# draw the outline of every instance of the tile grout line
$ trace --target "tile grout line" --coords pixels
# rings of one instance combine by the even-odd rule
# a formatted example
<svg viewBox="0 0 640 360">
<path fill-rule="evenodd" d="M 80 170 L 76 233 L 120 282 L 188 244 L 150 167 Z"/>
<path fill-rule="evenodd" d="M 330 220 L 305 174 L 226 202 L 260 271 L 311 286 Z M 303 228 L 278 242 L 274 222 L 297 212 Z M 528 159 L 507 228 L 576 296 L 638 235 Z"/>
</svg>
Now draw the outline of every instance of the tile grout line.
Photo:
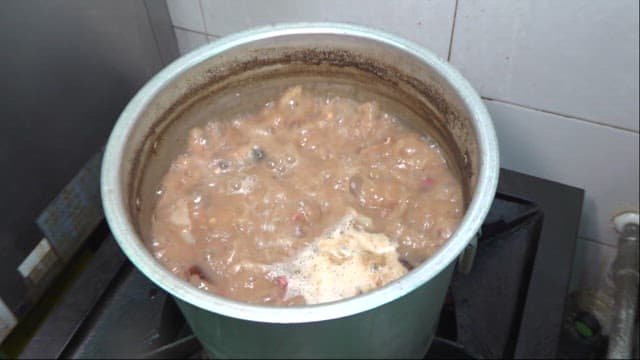
<svg viewBox="0 0 640 360">
<path fill-rule="evenodd" d="M 202 3 L 202 0 L 198 0 L 198 5 L 200 13 L 201 21 L 202 19 L 204 32 L 206 34 L 208 34 L 208 31 L 205 19 L 204 14 Z M 208 42 L 208 39 L 207 40 Z"/>
<path fill-rule="evenodd" d="M 160 45 L 156 31 L 151 23 L 151 17 L 148 6 L 147 1 L 143 1 L 143 3 L 149 24 L 149 26 L 153 35 L 154 40 L 156 49 L 163 65 L 167 65 L 169 63 L 163 59 L 162 52 L 160 49 Z M 175 38 L 175 31 L 174 30 L 173 34 Z"/>
<path fill-rule="evenodd" d="M 520 107 L 525 109 L 561 117 L 568 119 L 582 121 L 593 125 L 597 125 L 614 129 L 638 135 L 639 131 L 629 129 L 614 125 L 604 123 L 593 120 L 583 118 L 559 113 L 553 111 L 535 108 L 525 105 L 505 100 L 502 100 L 485 96 L 481 96 L 482 100 L 486 100 L 501 103 L 513 106 Z"/>
<path fill-rule="evenodd" d="M 207 36 L 209 36 L 219 38 L 220 36 L 218 35 L 214 35 L 199 31 L 182 27 L 180 27 L 182 26 L 172 25 L 174 29 L 178 29 L 184 31 L 186 31 L 202 35 Z"/>
<path fill-rule="evenodd" d="M 612 248 L 617 249 L 617 243 L 616 245 L 608 243 L 602 242 L 602 241 L 586 237 L 578 236 L 578 239 L 591 242 L 596 244 L 601 245 Z"/>
<path fill-rule="evenodd" d="M 458 0 L 456 0 L 455 3 L 453 17 L 451 30 L 450 37 L 449 47 L 448 51 L 447 60 L 449 62 L 451 62 L 451 58 L 453 42 L 454 35 L 456 22 L 458 7 Z"/>
</svg>

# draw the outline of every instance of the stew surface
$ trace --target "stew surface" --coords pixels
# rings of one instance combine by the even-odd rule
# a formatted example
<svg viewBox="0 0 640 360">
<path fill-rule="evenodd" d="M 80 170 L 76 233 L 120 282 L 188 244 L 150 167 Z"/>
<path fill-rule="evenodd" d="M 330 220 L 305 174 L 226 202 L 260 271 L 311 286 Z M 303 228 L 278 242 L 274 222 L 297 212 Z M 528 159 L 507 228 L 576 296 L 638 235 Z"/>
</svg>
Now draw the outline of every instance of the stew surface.
<svg viewBox="0 0 640 360">
<path fill-rule="evenodd" d="M 278 99 L 268 103 L 257 112 L 222 121 L 214 121 L 190 131 L 185 151 L 175 159 L 162 181 L 152 221 L 150 248 L 157 259 L 173 272 L 199 288 L 236 300 L 259 304 L 290 305 L 321 303 L 351 297 L 384 285 L 402 276 L 432 255 L 453 233 L 463 215 L 462 187 L 448 167 L 437 142 L 412 130 L 392 115 L 382 112 L 375 102 L 360 103 L 344 97 L 316 96 L 297 86 L 289 89 Z"/>
</svg>

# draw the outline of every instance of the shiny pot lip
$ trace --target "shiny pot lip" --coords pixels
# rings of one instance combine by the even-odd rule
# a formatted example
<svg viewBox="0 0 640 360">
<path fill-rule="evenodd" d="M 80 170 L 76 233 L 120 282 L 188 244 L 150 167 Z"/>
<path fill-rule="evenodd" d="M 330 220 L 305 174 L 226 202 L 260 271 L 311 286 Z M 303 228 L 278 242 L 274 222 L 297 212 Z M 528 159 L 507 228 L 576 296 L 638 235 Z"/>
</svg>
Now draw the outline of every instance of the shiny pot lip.
<svg viewBox="0 0 640 360">
<path fill-rule="evenodd" d="M 442 271 L 459 256 L 480 227 L 489 210 L 497 187 L 499 168 L 498 145 L 491 119 L 480 97 L 459 72 L 431 52 L 409 41 L 380 31 L 358 26 L 334 23 L 296 23 L 256 28 L 225 37 L 179 58 L 155 75 L 134 97 L 122 112 L 109 138 L 103 159 L 101 178 L 101 193 L 105 215 L 114 237 L 126 255 L 144 274 L 165 291 L 186 302 L 211 312 L 234 318 L 267 323 L 303 323 L 334 319 L 357 314 L 370 310 L 401 297 L 425 283 Z M 137 120 L 160 90 L 194 66 L 233 47 L 259 40 L 283 36 L 322 34 L 344 35 L 365 38 L 388 45 L 400 51 L 414 55 L 449 82 L 459 95 L 472 117 L 480 154 L 480 164 L 477 184 L 468 208 L 459 226 L 447 242 L 431 257 L 406 275 L 383 287 L 361 295 L 335 302 L 292 307 L 278 307 L 250 304 L 229 299 L 200 290 L 179 278 L 159 263 L 145 246 L 128 218 L 129 208 L 121 195 L 124 191 L 120 173 L 124 159 L 124 149 Z"/>
</svg>

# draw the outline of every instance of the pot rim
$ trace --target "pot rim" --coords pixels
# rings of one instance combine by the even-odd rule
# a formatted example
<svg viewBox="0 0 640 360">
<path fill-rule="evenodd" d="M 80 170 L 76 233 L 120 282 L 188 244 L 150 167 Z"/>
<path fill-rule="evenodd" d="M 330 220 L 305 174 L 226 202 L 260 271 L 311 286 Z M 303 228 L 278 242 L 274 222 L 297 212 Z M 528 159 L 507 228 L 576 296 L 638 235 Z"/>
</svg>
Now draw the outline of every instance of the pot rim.
<svg viewBox="0 0 640 360">
<path fill-rule="evenodd" d="M 181 300 L 211 312 L 234 318 L 269 323 L 298 323 L 328 320 L 358 314 L 372 309 L 401 297 L 427 282 L 441 272 L 459 256 L 480 227 L 490 208 L 497 186 L 499 170 L 498 147 L 495 131 L 489 114 L 480 97 L 467 81 L 457 70 L 433 53 L 412 42 L 384 32 L 366 27 L 336 23 L 311 23 L 304 22 L 282 24 L 249 29 L 217 40 L 177 59 L 158 73 L 140 89 L 122 112 L 109 138 L 104 154 L 101 172 L 101 195 L 106 218 L 114 237 L 125 254 L 137 268 L 161 288 Z M 145 246 L 128 218 L 128 206 L 121 195 L 123 191 L 120 171 L 125 157 L 124 150 L 137 119 L 146 109 L 158 92 L 186 71 L 209 58 L 237 46 L 268 38 L 303 34 L 323 34 L 344 35 L 364 38 L 382 43 L 419 58 L 447 81 L 457 92 L 473 118 L 473 126 L 481 156 L 477 184 L 468 208 L 459 226 L 447 242 L 431 257 L 406 275 L 382 287 L 361 295 L 335 302 L 291 307 L 278 307 L 252 304 L 236 301 L 203 291 L 180 279 L 156 260 Z"/>
</svg>

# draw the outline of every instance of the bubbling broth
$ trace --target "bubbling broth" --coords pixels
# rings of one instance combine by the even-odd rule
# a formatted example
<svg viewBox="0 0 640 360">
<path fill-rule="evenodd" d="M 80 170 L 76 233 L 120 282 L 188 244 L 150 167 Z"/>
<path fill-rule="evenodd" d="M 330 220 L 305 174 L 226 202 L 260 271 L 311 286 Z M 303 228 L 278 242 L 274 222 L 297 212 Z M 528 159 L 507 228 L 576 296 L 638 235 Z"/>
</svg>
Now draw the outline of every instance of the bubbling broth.
<svg viewBox="0 0 640 360">
<path fill-rule="evenodd" d="M 295 85 L 254 113 L 211 122 L 189 130 L 186 149 L 171 164 L 158 189 L 151 225 L 151 240 L 148 245 L 156 258 L 171 271 L 199 288 L 228 298 L 251 303 L 275 305 L 315 304 L 348 298 L 380 287 L 402 276 L 428 258 L 444 244 L 458 226 L 464 211 L 462 186 L 450 170 L 439 146 L 432 138 L 412 130 L 391 114 L 381 111 L 376 102 L 359 102 L 343 96 L 325 96 Z"/>
</svg>

